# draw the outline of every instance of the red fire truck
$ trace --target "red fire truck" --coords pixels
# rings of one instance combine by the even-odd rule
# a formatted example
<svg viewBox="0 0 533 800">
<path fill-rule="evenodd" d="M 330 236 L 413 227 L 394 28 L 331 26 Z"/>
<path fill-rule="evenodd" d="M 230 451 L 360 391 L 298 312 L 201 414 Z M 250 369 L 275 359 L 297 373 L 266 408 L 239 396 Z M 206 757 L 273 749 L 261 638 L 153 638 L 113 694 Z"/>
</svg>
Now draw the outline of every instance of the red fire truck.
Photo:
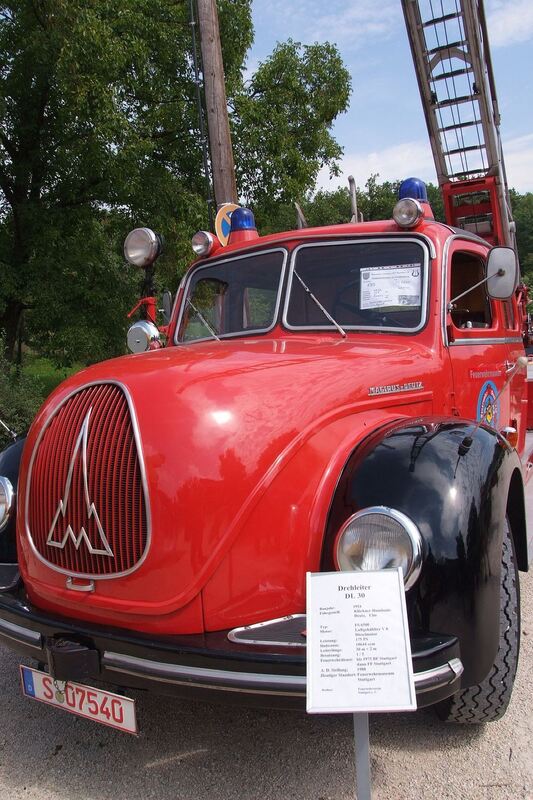
<svg viewBox="0 0 533 800">
<path fill-rule="evenodd" d="M 129 342 L 138 353 L 93 366 L 66 380 L 46 401 L 28 433 L 0 455 L 0 642 L 37 661 L 37 668 L 22 667 L 23 687 L 27 695 L 128 730 L 136 729 L 124 690 L 134 688 L 261 704 L 305 705 L 305 579 L 307 571 L 403 569 L 418 706 L 434 704 L 443 719 L 476 723 L 500 718 L 509 703 L 518 659 L 520 624 L 518 570 L 528 570 L 524 490 L 530 464 L 525 457 L 526 393 L 524 344 L 525 318 L 499 141 L 494 90 L 481 2 L 462 0 L 453 13 L 424 18 L 420 2 L 403 2 L 446 208 L 447 225 L 435 221 L 421 180 L 405 180 L 389 220 L 294 230 L 261 238 L 248 208 L 233 211 L 228 246 L 206 231 L 192 239 L 197 258 L 182 281 L 165 328 L 165 347 L 152 312 L 130 329 Z M 160 238 L 149 229 L 138 229 L 126 239 L 126 259 L 150 271 L 160 250 Z M 468 86 L 468 95 L 451 94 L 460 77 Z M 469 130 L 475 131 L 476 144 L 466 144 Z M 481 160 L 468 167 L 472 152 Z"/>
</svg>

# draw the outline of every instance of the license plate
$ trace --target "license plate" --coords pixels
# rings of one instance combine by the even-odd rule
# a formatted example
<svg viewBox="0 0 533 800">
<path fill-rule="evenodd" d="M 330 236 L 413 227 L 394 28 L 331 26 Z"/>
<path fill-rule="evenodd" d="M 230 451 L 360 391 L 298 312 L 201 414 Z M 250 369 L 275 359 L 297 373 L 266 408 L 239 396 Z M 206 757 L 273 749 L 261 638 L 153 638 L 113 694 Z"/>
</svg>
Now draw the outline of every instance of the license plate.
<svg viewBox="0 0 533 800">
<path fill-rule="evenodd" d="M 102 724 L 134 734 L 138 734 L 134 700 L 109 692 L 71 682 L 54 684 L 53 678 L 49 674 L 24 666 L 20 666 L 23 694 L 28 697 L 62 709 L 71 713 L 93 720 Z"/>
</svg>

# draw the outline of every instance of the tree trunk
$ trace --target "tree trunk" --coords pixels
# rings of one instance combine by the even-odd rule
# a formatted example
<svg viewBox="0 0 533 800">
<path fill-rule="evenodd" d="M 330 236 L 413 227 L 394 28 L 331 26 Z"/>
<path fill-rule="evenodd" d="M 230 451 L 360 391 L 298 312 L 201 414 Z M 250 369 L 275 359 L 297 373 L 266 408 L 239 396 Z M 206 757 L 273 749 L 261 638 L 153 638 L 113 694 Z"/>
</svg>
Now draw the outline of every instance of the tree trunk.
<svg viewBox="0 0 533 800">
<path fill-rule="evenodd" d="M 0 318 L 0 331 L 5 331 L 5 353 L 6 357 L 9 361 L 13 361 L 15 350 L 17 343 L 18 333 L 24 307 L 22 303 L 15 301 L 10 301 L 8 304 L 4 313 Z"/>
</svg>

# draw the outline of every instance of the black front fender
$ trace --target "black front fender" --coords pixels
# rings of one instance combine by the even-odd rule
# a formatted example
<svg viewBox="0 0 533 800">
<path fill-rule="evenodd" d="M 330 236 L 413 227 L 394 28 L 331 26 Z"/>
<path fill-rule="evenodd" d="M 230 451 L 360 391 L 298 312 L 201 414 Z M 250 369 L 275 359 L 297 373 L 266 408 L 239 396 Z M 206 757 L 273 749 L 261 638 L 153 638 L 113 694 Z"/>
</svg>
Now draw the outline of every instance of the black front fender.
<svg viewBox="0 0 533 800">
<path fill-rule="evenodd" d="M 0 475 L 8 478 L 12 485 L 16 495 L 18 484 L 18 478 L 21 458 L 25 440 L 25 436 L 18 439 L 12 444 L 0 452 Z M 15 563 L 17 560 L 16 547 L 16 533 L 15 514 L 13 512 L 6 528 L 0 532 L 0 563 Z"/>
<path fill-rule="evenodd" d="M 345 467 L 332 502 L 322 556 L 322 570 L 333 570 L 332 551 L 336 533 L 347 518 L 357 510 L 371 506 L 387 506 L 403 512 L 416 524 L 424 540 L 424 561 L 419 581 L 406 593 L 411 634 L 445 634 L 458 636 L 464 668 L 463 687 L 479 683 L 490 671 L 499 645 L 499 601 L 502 536 L 511 482 L 522 478 L 519 457 L 495 431 L 458 420 L 424 418 L 408 423 L 400 422 L 371 436 L 355 450 Z"/>
</svg>

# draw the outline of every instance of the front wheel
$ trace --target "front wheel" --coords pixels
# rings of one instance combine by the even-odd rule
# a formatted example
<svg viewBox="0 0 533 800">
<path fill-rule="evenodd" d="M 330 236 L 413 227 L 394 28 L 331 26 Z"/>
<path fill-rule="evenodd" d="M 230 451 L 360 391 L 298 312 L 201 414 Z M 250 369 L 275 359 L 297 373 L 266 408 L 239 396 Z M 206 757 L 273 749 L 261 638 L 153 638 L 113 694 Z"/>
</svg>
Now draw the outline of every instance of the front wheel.
<svg viewBox="0 0 533 800">
<path fill-rule="evenodd" d="M 442 720 L 466 724 L 475 724 L 498 720 L 504 715 L 511 697 L 518 661 L 520 630 L 520 610 L 519 581 L 510 526 L 506 517 L 503 534 L 502 557 L 500 584 L 500 624 L 499 647 L 494 663 L 487 677 L 479 684 L 460 691 L 435 706 L 437 713 Z"/>
</svg>

